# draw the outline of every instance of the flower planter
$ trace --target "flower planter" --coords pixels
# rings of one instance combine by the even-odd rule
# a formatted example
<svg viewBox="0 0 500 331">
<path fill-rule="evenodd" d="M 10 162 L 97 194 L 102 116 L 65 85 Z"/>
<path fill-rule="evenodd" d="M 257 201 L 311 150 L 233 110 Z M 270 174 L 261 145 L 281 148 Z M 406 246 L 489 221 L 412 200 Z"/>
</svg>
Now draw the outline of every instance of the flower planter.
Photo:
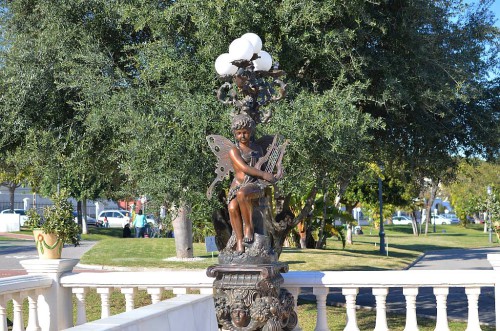
<svg viewBox="0 0 500 331">
<path fill-rule="evenodd" d="M 41 259 L 60 259 L 61 257 L 63 245 L 63 240 L 59 239 L 57 235 L 53 234 L 47 234 L 40 230 L 33 230 L 34 237 L 40 260 Z"/>
</svg>

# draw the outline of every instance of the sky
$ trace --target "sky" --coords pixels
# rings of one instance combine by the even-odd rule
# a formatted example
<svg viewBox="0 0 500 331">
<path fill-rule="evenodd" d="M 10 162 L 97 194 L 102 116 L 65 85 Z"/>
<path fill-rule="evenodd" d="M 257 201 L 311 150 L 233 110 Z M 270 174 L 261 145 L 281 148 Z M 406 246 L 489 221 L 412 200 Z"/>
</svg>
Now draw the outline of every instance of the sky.
<svg viewBox="0 0 500 331">
<path fill-rule="evenodd" d="M 496 21 L 495 25 L 498 27 L 500 27 L 500 0 L 495 0 L 493 5 L 491 8 L 496 17 Z"/>
</svg>

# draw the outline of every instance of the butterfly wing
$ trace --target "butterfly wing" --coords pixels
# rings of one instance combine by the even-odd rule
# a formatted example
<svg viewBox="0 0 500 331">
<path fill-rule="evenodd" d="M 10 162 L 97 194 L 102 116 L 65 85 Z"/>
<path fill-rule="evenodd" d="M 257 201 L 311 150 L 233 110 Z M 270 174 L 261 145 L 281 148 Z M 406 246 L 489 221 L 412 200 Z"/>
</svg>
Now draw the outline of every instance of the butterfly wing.
<svg viewBox="0 0 500 331">
<path fill-rule="evenodd" d="M 215 173 L 218 174 L 208 189 L 206 194 L 208 199 L 211 199 L 213 190 L 216 184 L 224 179 L 228 175 L 230 171 L 234 171 L 231 160 L 229 155 L 229 151 L 235 146 L 230 140 L 222 136 L 218 135 L 210 135 L 206 137 L 206 138 L 211 149 L 217 158 Z"/>
</svg>

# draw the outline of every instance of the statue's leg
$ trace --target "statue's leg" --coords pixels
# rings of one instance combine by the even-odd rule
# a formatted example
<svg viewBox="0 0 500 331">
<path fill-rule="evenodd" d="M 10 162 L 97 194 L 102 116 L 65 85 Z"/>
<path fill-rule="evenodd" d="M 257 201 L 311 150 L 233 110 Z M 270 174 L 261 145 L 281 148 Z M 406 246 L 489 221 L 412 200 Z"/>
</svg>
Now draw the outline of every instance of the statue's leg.
<svg viewBox="0 0 500 331">
<path fill-rule="evenodd" d="M 254 238 L 253 213 L 253 200 L 259 198 L 261 191 L 259 188 L 252 186 L 247 186 L 239 190 L 236 196 L 240 210 L 241 216 L 245 224 L 243 241 L 247 243 L 253 242 Z"/>
<path fill-rule="evenodd" d="M 243 227 L 242 218 L 240 212 L 240 207 L 237 199 L 232 199 L 228 206 L 228 209 L 230 220 L 231 225 L 236 236 L 236 251 L 240 253 L 244 253 L 243 238 Z"/>
</svg>

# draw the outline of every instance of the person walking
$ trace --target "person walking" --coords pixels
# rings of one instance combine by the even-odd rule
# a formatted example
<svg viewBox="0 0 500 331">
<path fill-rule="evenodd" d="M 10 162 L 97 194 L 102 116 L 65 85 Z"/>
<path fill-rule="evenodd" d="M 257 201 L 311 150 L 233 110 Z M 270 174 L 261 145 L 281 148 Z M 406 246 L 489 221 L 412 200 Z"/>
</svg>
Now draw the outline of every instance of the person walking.
<svg viewBox="0 0 500 331">
<path fill-rule="evenodd" d="M 146 217 L 147 216 L 143 215 L 142 210 L 139 210 L 138 214 L 134 217 L 133 225 L 135 229 L 135 234 L 136 238 L 143 238 L 144 236 L 145 227 L 147 223 Z"/>
</svg>

